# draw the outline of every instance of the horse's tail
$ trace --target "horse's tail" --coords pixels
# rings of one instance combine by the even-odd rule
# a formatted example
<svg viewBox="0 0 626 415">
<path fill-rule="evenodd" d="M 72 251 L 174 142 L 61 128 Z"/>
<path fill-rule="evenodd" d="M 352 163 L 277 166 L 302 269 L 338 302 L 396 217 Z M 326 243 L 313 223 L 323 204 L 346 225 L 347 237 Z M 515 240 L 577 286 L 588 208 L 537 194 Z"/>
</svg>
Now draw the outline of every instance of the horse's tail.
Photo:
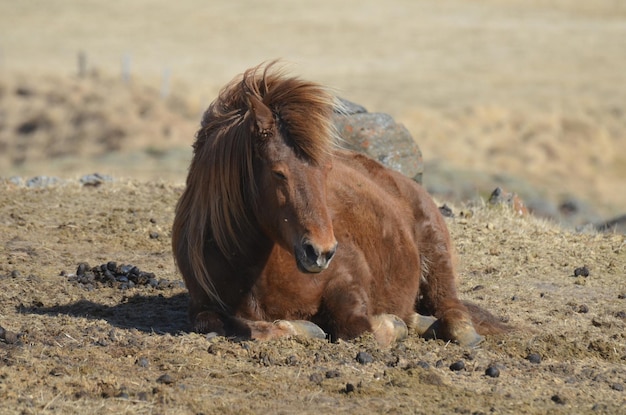
<svg viewBox="0 0 626 415">
<path fill-rule="evenodd" d="M 490 335 L 503 333 L 513 331 L 514 327 L 504 322 L 499 318 L 487 310 L 475 304 L 468 301 L 462 301 L 469 312 L 474 326 L 477 332 L 482 335 Z"/>
</svg>

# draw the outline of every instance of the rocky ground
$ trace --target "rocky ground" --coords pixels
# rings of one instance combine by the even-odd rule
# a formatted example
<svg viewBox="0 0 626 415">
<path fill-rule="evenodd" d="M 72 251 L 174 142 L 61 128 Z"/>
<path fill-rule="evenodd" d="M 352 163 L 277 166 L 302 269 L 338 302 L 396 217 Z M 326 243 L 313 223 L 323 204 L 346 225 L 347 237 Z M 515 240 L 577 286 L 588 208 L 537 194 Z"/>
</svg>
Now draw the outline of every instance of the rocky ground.
<svg viewBox="0 0 626 415">
<path fill-rule="evenodd" d="M 574 2 L 563 0 L 443 0 L 337 1 L 293 2 L 285 0 L 213 2 L 182 0 L 158 5 L 142 0 L 126 4 L 64 0 L 0 2 L 0 110 L 0 413 L 188 414 L 293 413 L 563 413 L 621 413 L 626 405 L 626 219 L 598 234 L 594 226 L 626 213 L 626 105 L 625 70 L 626 6 L 613 0 Z M 516 331 L 487 339 L 477 350 L 413 336 L 389 349 L 380 350 L 369 336 L 340 343 L 295 338 L 264 343 L 191 334 L 186 317 L 187 295 L 173 263 L 169 239 L 174 207 L 181 192 L 200 115 L 224 83 L 250 66 L 282 56 L 293 73 L 334 88 L 343 97 L 365 106 L 371 112 L 384 112 L 405 125 L 424 154 L 424 184 L 455 215 L 446 219 L 459 253 L 460 295 L 509 321 Z M 507 192 L 517 193 L 533 215 L 518 216 L 518 205 L 509 206 Z M 487 202 L 497 185 L 506 189 L 495 206 Z"/>
<path fill-rule="evenodd" d="M 490 310 L 518 328 L 512 333 L 487 339 L 478 349 L 468 349 L 436 340 L 427 341 L 414 336 L 386 350 L 379 349 L 369 335 L 352 342 L 329 343 L 325 341 L 294 338 L 263 343 L 190 334 L 186 314 L 187 296 L 174 266 L 170 248 L 170 226 L 181 187 L 161 182 L 110 181 L 76 181 L 36 188 L 4 181 L 0 193 L 0 388 L 1 413 L 148 413 L 189 414 L 230 413 L 493 413 L 619 413 L 626 404 L 626 282 L 626 237 L 618 234 L 573 233 L 531 217 L 520 217 L 506 206 L 452 206 L 453 217 L 447 219 L 458 250 L 461 296 Z"/>
</svg>

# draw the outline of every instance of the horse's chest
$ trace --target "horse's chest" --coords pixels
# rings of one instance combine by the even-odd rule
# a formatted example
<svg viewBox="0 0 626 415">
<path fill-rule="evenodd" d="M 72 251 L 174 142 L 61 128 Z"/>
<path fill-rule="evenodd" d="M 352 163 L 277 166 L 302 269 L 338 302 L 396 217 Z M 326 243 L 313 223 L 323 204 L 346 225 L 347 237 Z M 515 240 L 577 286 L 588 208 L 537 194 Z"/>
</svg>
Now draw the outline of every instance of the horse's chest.
<svg viewBox="0 0 626 415">
<path fill-rule="evenodd" d="M 258 277 L 248 294 L 239 313 L 243 317 L 254 319 L 270 320 L 277 319 L 307 319 L 316 314 L 320 306 L 324 283 L 324 273 L 318 274 L 303 274 L 296 269 L 294 258 L 289 256 L 286 262 L 278 258 L 271 258 L 264 270 Z"/>
</svg>

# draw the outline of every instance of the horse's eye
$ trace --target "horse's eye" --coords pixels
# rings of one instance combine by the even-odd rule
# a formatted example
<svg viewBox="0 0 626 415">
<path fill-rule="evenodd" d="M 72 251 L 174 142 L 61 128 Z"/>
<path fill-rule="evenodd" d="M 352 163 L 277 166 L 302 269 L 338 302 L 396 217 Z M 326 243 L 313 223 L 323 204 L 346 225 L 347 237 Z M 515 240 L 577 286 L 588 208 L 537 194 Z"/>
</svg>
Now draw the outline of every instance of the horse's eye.
<svg viewBox="0 0 626 415">
<path fill-rule="evenodd" d="M 282 180 L 287 180 L 287 179 L 286 175 L 281 171 L 276 170 L 272 171 L 272 175 L 273 174 L 275 178 Z"/>
</svg>

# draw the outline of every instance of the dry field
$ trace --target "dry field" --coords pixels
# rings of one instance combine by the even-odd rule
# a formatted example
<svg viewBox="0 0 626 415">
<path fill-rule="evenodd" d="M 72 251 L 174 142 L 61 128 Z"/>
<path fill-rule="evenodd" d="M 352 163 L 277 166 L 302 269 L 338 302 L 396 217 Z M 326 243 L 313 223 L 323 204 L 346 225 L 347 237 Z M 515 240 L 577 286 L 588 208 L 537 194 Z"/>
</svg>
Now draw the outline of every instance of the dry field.
<svg viewBox="0 0 626 415">
<path fill-rule="evenodd" d="M 496 185 L 523 183 L 556 205 L 571 196 L 589 203 L 603 218 L 626 211 L 626 5 L 619 1 L 513 0 L 270 1 L 178 2 L 34 0 L 18 2 L 0 1 L 0 327 L 0 414 L 81 413 L 176 414 L 305 413 L 601 413 L 620 414 L 626 407 L 626 244 L 625 235 L 576 233 L 531 217 L 519 218 L 505 208 L 457 204 L 448 222 L 459 253 L 460 295 L 507 319 L 518 330 L 505 336 L 488 338 L 477 350 L 412 337 L 388 350 L 379 350 L 368 336 L 352 342 L 331 343 L 297 338 L 264 343 L 206 337 L 187 331 L 186 294 L 173 263 L 169 239 L 174 207 L 181 190 L 200 113 L 223 84 L 246 68 L 279 56 L 291 64 L 292 72 L 336 88 L 339 94 L 374 111 L 388 112 L 407 126 L 424 152 L 426 185 L 435 187 L 435 174 L 451 172 L 452 182 L 470 179 L 470 194 L 483 196 Z M 81 282 L 74 278 L 79 262 L 99 266 L 112 261 L 154 274 L 133 288 Z M 30 189 L 3 178 L 14 176 L 52 175 L 71 179 L 66 184 Z M 81 186 L 75 178 L 96 171 L 116 178 L 97 187 Z M 87 76 L 77 79 L 77 52 L 87 56 Z M 130 70 L 130 82 L 121 81 L 122 65 Z M 360 351 L 372 360 L 363 364 L 355 359 Z M 458 360 L 465 365 L 460 371 L 449 369 Z M 590 276 L 573 275 L 585 266 Z"/>
<path fill-rule="evenodd" d="M 526 181 L 557 204 L 569 195 L 592 203 L 604 217 L 626 212 L 626 156 L 626 4 L 613 0 L 580 1 L 558 0 L 483 0 L 470 2 L 455 0 L 332 1 L 294 2 L 288 0 L 208 2 L 196 0 L 156 3 L 145 0 L 122 2 L 37 0 L 25 2 L 0 2 L 0 81 L 11 84 L 14 74 L 19 73 L 35 88 L 50 75 L 60 87 L 77 73 L 77 53 L 82 50 L 87 56 L 87 71 L 120 80 L 123 63 L 130 71 L 130 84 L 151 86 L 156 92 L 143 99 L 157 101 L 160 90 L 183 97 L 191 116 L 184 128 L 161 112 L 143 124 L 144 131 L 150 131 L 156 118 L 158 125 L 172 124 L 170 135 L 151 134 L 148 143 L 141 131 L 131 128 L 124 148 L 144 146 L 147 152 L 175 142 L 181 147 L 174 163 L 158 163 L 140 153 L 135 157 L 76 159 L 46 164 L 38 160 L 10 168 L 0 155 L 0 177 L 13 173 L 73 175 L 93 172 L 93 165 L 103 174 L 183 182 L 190 138 L 201 112 L 223 84 L 246 68 L 277 57 L 291 63 L 293 72 L 336 88 L 340 95 L 364 105 L 371 111 L 388 112 L 407 126 L 421 147 L 430 169 L 457 169 L 465 174 L 478 172 L 490 174 L 489 184 L 477 185 L 473 195 L 482 195 L 509 175 Z M 134 104 L 124 100 L 124 93 L 109 85 L 101 115 L 118 124 L 133 124 Z M 4 104 L 9 125 L 15 104 Z M 5 133 L 1 140 L 13 145 L 17 137 Z M 86 131 L 81 139 L 94 140 Z"/>
<path fill-rule="evenodd" d="M 170 252 L 170 226 L 180 185 L 134 182 L 105 183 L 95 188 L 74 183 L 32 190 L 4 183 L 0 195 L 0 324 L 6 331 L 0 337 L 0 413 L 127 413 L 164 414 L 319 413 L 563 413 L 619 413 L 626 406 L 626 236 L 571 233 L 532 218 L 519 218 L 505 208 L 477 206 L 453 209 L 457 217 L 447 220 L 459 253 L 462 296 L 507 319 L 518 330 L 505 336 L 488 338 L 478 349 L 467 349 L 440 341 L 427 341 L 413 336 L 388 350 L 380 350 L 369 336 L 350 342 L 331 343 L 297 338 L 264 343 L 207 337 L 189 332 L 186 317 L 186 296 Z M 95 267 L 111 262 L 138 267 L 142 272 L 153 273 L 155 282 L 130 288 L 76 280 L 77 264 L 86 262 Z M 361 364 L 356 359 L 358 352 L 368 353 L 372 362 Z M 590 275 L 574 277 L 575 269 L 586 266 Z M 499 369 L 499 378 L 484 374 L 490 366 Z M 449 366 L 462 360 L 465 368 L 453 372 Z M 540 362 L 528 360 L 534 353 Z"/>
</svg>

